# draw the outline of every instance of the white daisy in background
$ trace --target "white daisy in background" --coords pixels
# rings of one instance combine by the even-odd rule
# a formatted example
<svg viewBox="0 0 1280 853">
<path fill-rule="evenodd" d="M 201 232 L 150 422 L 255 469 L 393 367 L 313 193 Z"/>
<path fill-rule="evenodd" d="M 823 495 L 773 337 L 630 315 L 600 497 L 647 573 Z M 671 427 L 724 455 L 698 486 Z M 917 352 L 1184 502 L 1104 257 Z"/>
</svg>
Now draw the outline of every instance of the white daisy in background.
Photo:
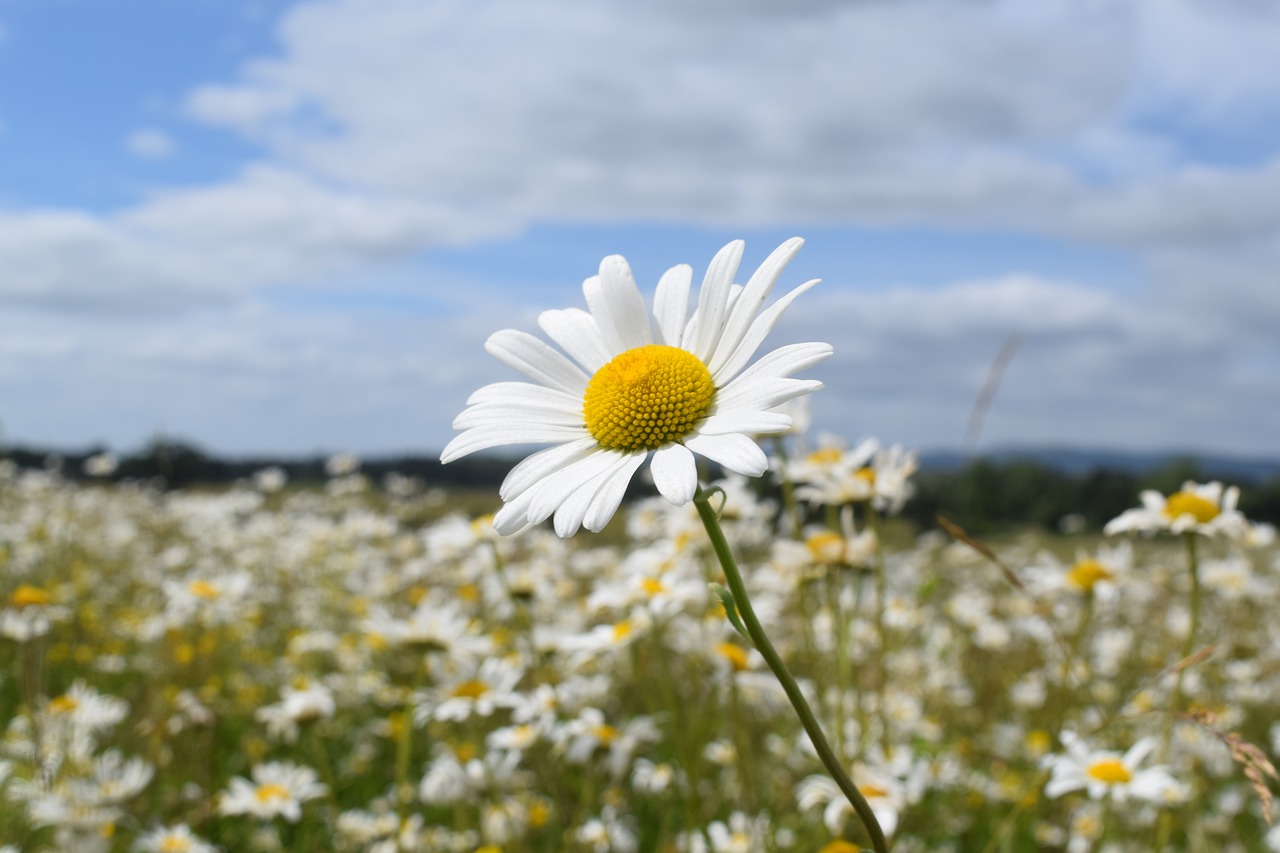
<svg viewBox="0 0 1280 853">
<path fill-rule="evenodd" d="M 765 308 L 779 274 L 804 242 L 796 237 L 780 245 L 741 288 L 733 283 L 743 251 L 741 240 L 728 244 L 715 256 L 703 281 L 692 318 L 689 309 L 692 269 L 685 264 L 671 268 L 659 281 L 651 310 L 647 307 L 625 259 L 616 255 L 603 259 L 599 274 L 583 283 L 588 311 L 573 308 L 543 312 L 538 324 L 563 353 L 532 334 L 510 329 L 494 333 L 484 345 L 488 352 L 535 381 L 494 383 L 477 390 L 453 426 L 462 431 L 441 453 L 443 463 L 496 446 L 535 443 L 554 444 L 525 459 L 509 473 L 499 492 L 505 504 L 494 520 L 494 528 L 505 535 L 554 516 L 555 533 L 568 538 L 581 527 L 598 532 L 612 518 L 634 473 L 652 453 L 651 472 L 658 491 L 676 506 L 690 502 L 698 486 L 694 453 L 751 478 L 765 473 L 769 461 L 750 435 L 784 432 L 792 425 L 791 417 L 772 408 L 822 387 L 819 381 L 789 378 L 832 355 L 830 344 L 802 343 L 776 349 L 747 366 L 789 303 L 818 282 L 808 281 Z"/>
<path fill-rule="evenodd" d="M 1223 534 L 1230 538 L 1243 540 L 1249 537 L 1252 526 L 1236 508 L 1239 497 L 1239 487 L 1232 486 L 1225 489 L 1221 481 L 1203 484 L 1187 481 L 1179 491 L 1166 497 L 1156 490 L 1145 490 L 1139 495 L 1143 506 L 1125 511 L 1106 525 L 1103 531 L 1108 535 L 1133 531 L 1148 533 L 1168 530 L 1173 533 L 1193 532 L 1208 536 Z"/>
<path fill-rule="evenodd" d="M 271 762 L 254 766 L 251 771 L 252 781 L 239 777 L 231 779 L 227 790 L 222 793 L 219 803 L 219 813 L 226 815 L 246 814 L 265 820 L 280 816 L 295 824 L 301 817 L 301 803 L 326 795 L 328 788 L 317 780 L 317 773 L 309 767 L 298 766 L 290 762 Z"/>
<path fill-rule="evenodd" d="M 1149 737 L 1139 740 L 1125 753 L 1092 749 L 1075 732 L 1063 731 L 1060 737 L 1067 749 L 1066 753 L 1047 756 L 1042 764 L 1053 772 L 1045 788 L 1045 796 L 1055 798 L 1073 791 L 1085 789 L 1091 799 L 1110 798 L 1120 802 L 1132 798 L 1157 803 L 1177 803 L 1186 796 L 1186 788 L 1174 778 L 1165 766 L 1139 767 L 1157 746 L 1156 738 Z"/>
<path fill-rule="evenodd" d="M 194 834 L 186 823 L 171 827 L 162 827 L 140 834 L 136 843 L 137 849 L 143 853 L 216 853 L 217 848 Z"/>
</svg>

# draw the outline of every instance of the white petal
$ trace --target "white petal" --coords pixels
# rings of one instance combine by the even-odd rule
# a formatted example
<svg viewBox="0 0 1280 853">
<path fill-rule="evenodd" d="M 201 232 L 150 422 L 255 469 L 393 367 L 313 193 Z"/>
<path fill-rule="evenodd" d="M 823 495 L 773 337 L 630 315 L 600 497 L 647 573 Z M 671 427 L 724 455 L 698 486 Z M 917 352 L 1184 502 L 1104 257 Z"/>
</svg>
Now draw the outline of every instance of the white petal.
<svg viewBox="0 0 1280 853">
<path fill-rule="evenodd" d="M 740 241 L 734 241 L 722 248 L 712 260 L 701 286 L 692 339 L 686 338 L 684 346 L 705 362 L 719 338 L 733 280 L 740 262 L 744 244 Z"/>
<path fill-rule="evenodd" d="M 591 314 L 581 309 L 571 308 L 545 311 L 538 317 L 538 324 L 547 335 L 562 348 L 589 373 L 593 373 L 610 360 L 612 354 L 606 346 L 598 324 Z"/>
<path fill-rule="evenodd" d="M 768 410 L 796 397 L 821 389 L 824 385 L 816 380 L 774 379 L 750 382 L 740 382 L 736 379 L 730 385 L 716 394 L 715 413 L 731 411 L 739 409 Z"/>
<path fill-rule="evenodd" d="M 604 472 L 619 458 L 620 454 L 597 446 L 594 451 L 560 469 L 529 489 L 533 496 L 528 514 L 531 523 L 539 523 L 551 517 L 574 491 Z"/>
<path fill-rule="evenodd" d="M 495 333 L 486 341 L 485 350 L 510 366 L 542 384 L 575 395 L 580 395 L 585 389 L 588 378 L 579 368 L 548 344 L 534 336 L 517 330 L 507 329 Z"/>
<path fill-rule="evenodd" d="M 619 473 L 628 467 L 636 454 L 609 453 L 609 466 L 581 484 L 561 502 L 555 512 L 554 525 L 555 532 L 562 538 L 572 536 L 581 526 L 597 495 L 609 485 Z M 636 463 L 643 460 L 643 456 Z"/>
<path fill-rule="evenodd" d="M 660 493 L 672 504 L 679 506 L 687 504 L 693 497 L 697 488 L 696 462 L 691 451 L 679 444 L 673 444 L 655 451 L 650 464 L 650 471 L 655 485 Z"/>
<path fill-rule="evenodd" d="M 510 501 L 546 477 L 584 457 L 597 448 L 595 438 L 587 437 L 579 440 L 541 450 L 527 457 L 510 470 L 505 478 L 500 489 L 500 495 L 504 501 Z"/>
<path fill-rule="evenodd" d="M 454 419 L 453 428 L 458 430 L 497 425 L 548 425 L 585 427 L 581 402 L 561 392 L 525 383 L 495 383 L 506 388 L 493 390 L 493 386 L 487 386 L 473 395 L 467 408 Z"/>
<path fill-rule="evenodd" d="M 606 257 L 601 263 L 599 275 L 604 296 L 607 301 L 609 315 L 624 347 L 628 349 L 652 343 L 648 310 L 627 262 L 620 254 Z"/>
<path fill-rule="evenodd" d="M 722 387 L 726 390 L 740 382 L 754 381 L 758 379 L 776 379 L 790 376 L 817 364 L 830 357 L 834 353 L 831 344 L 819 342 L 809 342 L 789 345 L 776 349 L 763 356 L 744 370 Z"/>
<path fill-rule="evenodd" d="M 763 451 L 754 441 L 741 434 L 713 435 L 705 435 L 698 434 L 685 440 L 683 444 L 691 450 L 721 465 L 731 471 L 751 477 L 760 476 L 768 470 L 768 460 Z"/>
<path fill-rule="evenodd" d="M 493 524 L 495 531 L 504 536 L 513 534 L 529 525 L 527 514 L 528 508 L 531 501 L 531 492 L 526 492 L 505 503 L 501 509 L 494 515 Z"/>
<path fill-rule="evenodd" d="M 653 311 L 658 342 L 675 347 L 681 347 L 685 325 L 688 321 L 688 303 L 693 269 L 687 265 L 678 265 L 666 271 L 660 279 L 655 294 Z"/>
<path fill-rule="evenodd" d="M 714 353 L 709 355 L 706 363 L 713 374 L 726 362 L 736 349 L 757 314 L 768 298 L 781 272 L 805 242 L 800 238 L 791 238 L 775 249 L 751 277 L 732 307 Z"/>
<path fill-rule="evenodd" d="M 742 340 L 717 371 L 713 371 L 713 378 L 718 386 L 725 384 L 743 369 L 787 307 L 799 296 L 817 284 L 819 280 L 812 280 L 799 286 L 784 296 L 755 318 Z"/>
<path fill-rule="evenodd" d="M 467 401 L 468 405 L 497 402 L 503 403 L 522 402 L 526 401 L 546 407 L 558 405 L 571 408 L 575 406 L 581 410 L 582 398 L 556 389 L 525 382 L 505 381 L 483 386 L 475 391 Z"/>
<path fill-rule="evenodd" d="M 647 336 L 648 316 L 643 300 L 623 257 L 614 255 L 606 258 L 601 263 L 601 274 L 586 279 L 583 284 L 584 296 L 600 331 L 604 345 L 609 351 L 611 356 L 647 342 L 633 343 L 634 338 Z M 638 305 L 645 328 L 645 335 L 636 335 L 634 317 L 628 316 Z M 627 270 L 621 273 L 619 265 Z"/>
<path fill-rule="evenodd" d="M 589 531 L 598 532 L 604 528 L 616 512 L 636 471 L 648 456 L 647 452 L 640 451 L 631 454 L 623 464 L 610 472 L 605 483 L 596 494 L 588 508 L 582 522 L 583 526 Z"/>
<path fill-rule="evenodd" d="M 723 435 L 735 433 L 746 435 L 783 432 L 792 426 L 792 416 L 783 413 L 746 409 L 738 409 L 712 415 L 704 420 L 697 428 L 700 435 Z"/>
<path fill-rule="evenodd" d="M 521 420 L 542 426 L 586 429 L 581 414 L 570 414 L 557 411 L 522 409 L 514 419 L 511 410 L 495 405 L 470 407 L 458 415 L 451 426 L 456 430 L 465 430 L 500 427 L 510 427 L 514 420 Z"/>
<path fill-rule="evenodd" d="M 521 424 L 517 423 L 474 427 L 453 438 L 442 452 L 440 461 L 447 463 L 474 452 L 499 446 L 518 444 L 531 444 L 572 441 L 583 437 L 587 433 L 584 427 L 575 428 L 545 424 Z"/>
</svg>

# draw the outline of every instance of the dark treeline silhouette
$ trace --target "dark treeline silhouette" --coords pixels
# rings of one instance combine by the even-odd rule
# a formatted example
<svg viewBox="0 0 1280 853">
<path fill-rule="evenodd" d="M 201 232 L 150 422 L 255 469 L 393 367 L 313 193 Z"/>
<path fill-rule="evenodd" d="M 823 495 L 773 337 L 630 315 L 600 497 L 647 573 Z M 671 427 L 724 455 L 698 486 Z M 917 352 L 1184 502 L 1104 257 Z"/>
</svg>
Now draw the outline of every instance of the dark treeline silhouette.
<svg viewBox="0 0 1280 853">
<path fill-rule="evenodd" d="M 1280 524 L 1280 476 L 1241 477 L 1238 471 L 1216 472 L 1193 458 L 1174 459 L 1161 466 L 1142 471 L 1105 467 L 1065 470 L 1037 458 L 976 458 L 960 465 L 926 466 L 914 476 L 915 494 L 902 513 L 922 529 L 934 528 L 938 514 L 974 533 L 987 533 L 1025 526 L 1059 529 L 1065 517 L 1075 516 L 1085 530 L 1096 530 L 1126 509 L 1137 506 L 1139 491 L 1152 488 L 1166 494 L 1177 491 L 1187 479 L 1202 482 L 1216 479 L 1241 487 L 1240 509 L 1252 520 Z M 283 469 L 294 487 L 324 483 L 326 455 L 295 458 L 218 458 L 184 442 L 155 441 L 139 452 L 119 456 L 116 470 L 104 478 L 90 478 L 83 470 L 85 460 L 104 451 L 99 447 L 79 452 L 53 452 L 41 449 L 12 447 L 0 454 L 23 468 L 45 468 L 55 464 L 68 479 L 152 482 L 165 488 L 226 485 L 273 466 Z M 444 466 L 435 457 L 403 455 L 362 459 L 359 470 L 377 484 L 389 473 L 418 478 L 428 487 L 495 489 L 519 457 L 485 456 L 468 457 Z M 652 494 L 654 490 L 637 481 L 629 494 Z"/>
</svg>

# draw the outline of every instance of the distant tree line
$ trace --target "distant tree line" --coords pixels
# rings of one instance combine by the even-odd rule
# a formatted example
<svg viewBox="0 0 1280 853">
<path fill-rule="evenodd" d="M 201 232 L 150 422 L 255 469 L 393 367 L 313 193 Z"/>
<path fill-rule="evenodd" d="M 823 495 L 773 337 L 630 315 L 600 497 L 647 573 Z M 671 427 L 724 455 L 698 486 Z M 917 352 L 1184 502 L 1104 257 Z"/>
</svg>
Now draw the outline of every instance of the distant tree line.
<svg viewBox="0 0 1280 853">
<path fill-rule="evenodd" d="M 978 458 L 953 471 L 923 470 L 915 476 L 916 492 L 902 514 L 924 527 L 933 526 L 939 514 L 976 534 L 1030 524 L 1056 530 L 1070 516 L 1083 523 L 1083 529 L 1098 530 L 1126 509 L 1139 505 L 1139 492 L 1152 488 L 1166 495 L 1178 491 L 1186 480 L 1205 482 L 1216 479 L 1241 488 L 1239 508 L 1250 520 L 1280 524 L 1280 476 L 1250 482 L 1205 471 L 1195 459 L 1179 459 L 1144 474 L 1101 468 L 1082 473 L 1064 473 L 1033 459 L 994 461 Z"/>
<path fill-rule="evenodd" d="M 1217 475 L 1193 459 L 1181 459 L 1145 473 L 1100 468 L 1082 473 L 1067 473 L 1035 459 L 996 460 L 976 458 L 956 468 L 923 469 L 914 476 L 915 493 L 902 514 L 923 529 L 934 527 L 940 514 L 976 534 L 1029 525 L 1058 530 L 1067 516 L 1084 529 L 1096 530 L 1128 508 L 1137 506 L 1139 491 L 1151 488 L 1169 495 L 1187 480 L 1205 481 L 1219 479 L 1241 487 L 1240 509 L 1252 520 L 1280 524 L 1280 475 L 1251 481 Z M 169 488 L 227 484 L 248 478 L 267 467 L 282 468 L 293 486 L 318 485 L 326 480 L 326 456 L 286 459 L 264 457 L 235 459 L 215 457 L 188 443 L 156 441 L 137 453 L 120 456 L 113 472 L 97 479 L 112 481 L 147 481 Z M 519 457 L 474 455 L 443 466 L 436 457 L 404 455 L 361 460 L 360 470 L 377 485 L 389 473 L 418 478 L 428 487 L 495 489 Z M 25 468 L 57 466 L 68 479 L 95 479 L 84 473 L 84 461 L 105 451 L 101 448 L 59 454 L 32 448 L 10 448 L 0 455 Z M 637 481 L 631 494 L 652 494 L 654 490 Z"/>
</svg>

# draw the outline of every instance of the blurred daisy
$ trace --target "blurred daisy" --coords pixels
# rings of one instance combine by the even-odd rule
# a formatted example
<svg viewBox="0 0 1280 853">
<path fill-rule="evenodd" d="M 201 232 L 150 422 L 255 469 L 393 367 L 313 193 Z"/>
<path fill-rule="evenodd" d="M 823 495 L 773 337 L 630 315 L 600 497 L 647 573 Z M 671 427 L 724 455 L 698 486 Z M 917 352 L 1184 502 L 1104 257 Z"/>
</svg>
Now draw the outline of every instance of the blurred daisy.
<svg viewBox="0 0 1280 853">
<path fill-rule="evenodd" d="M 1120 801 L 1132 798 L 1158 803 L 1178 802 L 1185 796 L 1185 788 L 1162 766 L 1141 768 L 1142 763 L 1157 745 L 1156 738 L 1142 738 L 1123 754 L 1111 751 L 1093 750 L 1074 732 L 1064 731 L 1060 737 L 1068 752 L 1047 756 L 1043 764 L 1053 772 L 1045 788 L 1045 796 L 1055 798 L 1073 791 L 1084 789 L 1092 799 L 1110 798 Z"/>
<path fill-rule="evenodd" d="M 219 812 L 225 815 L 247 814 L 265 820 L 280 816 L 291 822 L 297 822 L 301 817 L 301 803 L 327 794 L 327 787 L 317 781 L 316 772 L 310 768 L 298 766 L 290 762 L 271 762 L 253 767 L 251 773 L 252 781 L 239 777 L 233 778 L 219 801 Z"/>
<path fill-rule="evenodd" d="M 160 828 L 141 834 L 136 841 L 137 849 L 143 853 L 215 853 L 217 848 L 195 835 L 187 824 L 180 824 L 170 828 Z"/>
<path fill-rule="evenodd" d="M 1249 536 L 1251 525 L 1236 508 L 1239 497 L 1239 487 L 1224 488 L 1220 481 L 1203 484 L 1187 481 L 1181 490 L 1166 497 L 1156 490 L 1146 490 L 1139 494 L 1143 507 L 1127 510 L 1107 524 L 1104 530 L 1107 535 L 1133 531 L 1149 533 L 1167 530 L 1173 533 L 1193 532 L 1208 536 L 1223 534 L 1231 538 L 1243 539 Z"/>
<path fill-rule="evenodd" d="M 747 366 L 789 303 L 817 283 L 809 280 L 764 309 L 779 274 L 804 242 L 794 237 L 776 249 L 742 287 L 733 283 L 743 251 L 741 240 L 728 244 L 715 256 L 703 281 L 692 318 L 689 311 L 692 270 L 686 264 L 671 268 L 659 281 L 651 310 L 647 307 L 625 259 L 616 255 L 603 259 L 599 274 L 583 283 L 588 311 L 573 308 L 543 312 L 538 325 L 565 353 L 529 333 L 508 329 L 493 334 L 485 349 L 535 382 L 500 382 L 479 388 L 453 426 L 462 431 L 442 452 L 443 463 L 498 445 L 552 443 L 512 469 L 499 491 L 505 504 L 493 522 L 503 535 L 554 517 L 555 533 L 568 538 L 581 527 L 598 532 L 612 518 L 633 475 L 653 453 L 650 468 L 657 490 L 676 506 L 690 502 L 698 486 L 694 453 L 737 473 L 754 477 L 767 471 L 768 459 L 750 435 L 784 432 L 792 426 L 791 416 L 772 408 L 822 387 L 818 381 L 789 378 L 828 357 L 833 349 L 826 343 L 802 343 L 776 349 Z"/>
</svg>

